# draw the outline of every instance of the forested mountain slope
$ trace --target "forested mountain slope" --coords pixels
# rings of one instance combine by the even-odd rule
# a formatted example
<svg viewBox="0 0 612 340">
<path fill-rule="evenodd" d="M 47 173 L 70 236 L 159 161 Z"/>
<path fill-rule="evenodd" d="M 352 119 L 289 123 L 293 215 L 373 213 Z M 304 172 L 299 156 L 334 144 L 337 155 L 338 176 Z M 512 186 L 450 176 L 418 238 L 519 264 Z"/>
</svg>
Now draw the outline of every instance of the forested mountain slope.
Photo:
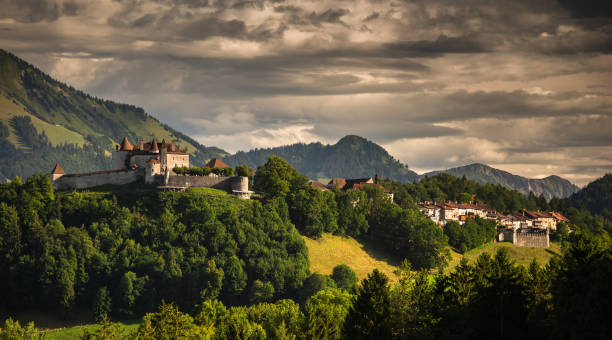
<svg viewBox="0 0 612 340">
<path fill-rule="evenodd" d="M 159 140 L 163 139 L 175 141 L 190 153 L 192 162 L 196 165 L 203 165 L 207 159 L 227 155 L 223 150 L 215 147 L 204 147 L 189 137 L 173 129 L 147 114 L 142 108 L 96 98 L 55 80 L 32 65 L 5 51 L 0 49 L 0 180 L 12 178 L 17 175 L 25 177 L 37 172 L 48 172 L 57 160 L 61 162 L 67 172 L 77 172 L 106 169 L 111 167 L 110 153 L 114 148 L 114 144 L 120 142 L 123 137 L 127 137 L 134 142 L 139 139 L 148 140 L 155 136 Z"/>
<path fill-rule="evenodd" d="M 573 194 L 570 198 L 570 200 L 574 206 L 587 208 L 591 213 L 612 217 L 612 174 L 609 173 L 598 179 L 590 183 L 583 189 Z"/>
<path fill-rule="evenodd" d="M 257 149 L 246 152 L 241 151 L 223 159 L 230 165 L 246 164 L 252 167 L 256 167 L 265 163 L 269 156 L 275 155 L 283 158 L 293 165 L 298 171 L 312 179 L 341 177 L 346 178 L 355 178 L 372 177 L 377 173 L 382 177 L 405 182 L 418 180 L 418 175 L 393 157 L 383 148 L 377 144 L 358 136 L 350 135 L 343 138 L 333 145 L 324 145 L 320 143 L 313 143 L 307 144 L 301 143 L 273 148 Z"/>
<path fill-rule="evenodd" d="M 449 169 L 430 172 L 422 175 L 422 177 L 426 176 L 430 177 L 442 172 L 451 174 L 460 177 L 464 176 L 481 184 L 498 184 L 510 189 L 513 189 L 527 195 L 531 192 L 537 195 L 542 195 L 548 199 L 555 197 L 564 198 L 569 196 L 578 191 L 578 187 L 567 180 L 557 176 L 551 176 L 541 179 L 531 179 L 520 176 L 482 164 L 476 163 L 468 165 Z"/>
</svg>

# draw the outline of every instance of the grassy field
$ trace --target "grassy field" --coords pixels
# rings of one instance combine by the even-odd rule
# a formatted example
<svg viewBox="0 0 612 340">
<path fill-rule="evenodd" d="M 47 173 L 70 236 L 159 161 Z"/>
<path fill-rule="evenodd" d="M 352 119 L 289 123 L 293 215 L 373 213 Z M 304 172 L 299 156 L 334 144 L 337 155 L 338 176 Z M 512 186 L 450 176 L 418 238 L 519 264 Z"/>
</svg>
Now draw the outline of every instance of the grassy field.
<svg viewBox="0 0 612 340">
<path fill-rule="evenodd" d="M 330 234 L 324 234 L 322 238 L 315 240 L 307 237 L 303 237 L 309 252 L 310 264 L 310 271 L 328 275 L 331 274 L 333 269 L 336 265 L 345 264 L 349 266 L 357 275 L 360 280 L 364 278 L 376 268 L 385 273 L 389 278 L 394 279 L 395 275 L 392 273 L 400 262 L 378 247 L 362 243 L 351 237 L 343 237 Z"/>
<path fill-rule="evenodd" d="M 187 189 L 188 192 L 198 193 L 202 193 L 216 195 L 228 195 L 228 192 L 219 189 L 204 187 L 192 187 Z"/>
<path fill-rule="evenodd" d="M 64 328 L 56 329 L 49 330 L 45 332 L 46 336 L 46 340 L 79 340 L 81 336 L 87 329 L 90 333 L 95 331 L 99 326 L 96 324 L 90 324 L 88 325 L 84 325 Z M 127 335 L 137 330 L 140 322 L 140 320 L 135 320 L 131 321 L 125 322 L 120 322 L 123 334 Z"/>
<path fill-rule="evenodd" d="M 32 119 L 32 123 L 39 134 L 44 131 L 52 145 L 57 145 L 66 143 L 71 144 L 75 144 L 82 146 L 86 141 L 82 135 L 58 125 L 48 123 L 27 112 L 23 106 L 12 101 L 0 94 L 0 120 L 2 120 L 5 125 L 9 126 L 11 134 L 8 139 L 18 147 L 21 147 L 14 132 L 9 123 L 10 119 L 15 116 L 28 116 Z"/>
<path fill-rule="evenodd" d="M 393 272 L 402 260 L 386 252 L 384 248 L 374 245 L 364 243 L 350 237 L 342 237 L 329 234 L 324 234 L 322 238 L 315 240 L 303 236 L 309 252 L 311 272 L 316 272 L 329 275 L 337 264 L 346 264 L 352 268 L 360 279 L 366 277 L 376 267 L 394 281 L 395 277 Z M 449 247 L 451 258 L 446 271 L 452 270 L 465 257 L 472 263 L 483 253 L 488 253 L 492 256 L 501 248 L 507 249 L 509 256 L 519 264 L 526 266 L 535 258 L 541 264 L 547 263 L 553 256 L 561 254 L 561 246 L 557 243 L 551 243 L 551 247 L 547 249 L 541 248 L 517 247 L 508 242 L 495 243 L 491 242 L 475 249 L 469 251 L 464 255 L 457 252 Z"/>
</svg>

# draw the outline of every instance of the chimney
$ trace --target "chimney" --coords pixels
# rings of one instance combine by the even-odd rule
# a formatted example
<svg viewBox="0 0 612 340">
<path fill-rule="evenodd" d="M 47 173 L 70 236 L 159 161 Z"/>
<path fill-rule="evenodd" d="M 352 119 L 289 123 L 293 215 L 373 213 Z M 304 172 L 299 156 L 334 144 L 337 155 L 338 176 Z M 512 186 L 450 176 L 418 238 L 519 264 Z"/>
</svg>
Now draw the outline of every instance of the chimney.
<svg viewBox="0 0 612 340">
<path fill-rule="evenodd" d="M 379 176 L 376 172 L 375 179 L 375 184 L 379 184 Z"/>
</svg>

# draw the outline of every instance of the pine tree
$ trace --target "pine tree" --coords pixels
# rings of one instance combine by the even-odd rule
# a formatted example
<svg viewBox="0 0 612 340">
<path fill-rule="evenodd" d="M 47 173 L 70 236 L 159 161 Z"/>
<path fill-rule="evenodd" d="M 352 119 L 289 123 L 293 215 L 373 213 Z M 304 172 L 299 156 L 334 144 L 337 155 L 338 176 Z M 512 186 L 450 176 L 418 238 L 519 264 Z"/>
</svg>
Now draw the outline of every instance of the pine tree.
<svg viewBox="0 0 612 340">
<path fill-rule="evenodd" d="M 390 317 L 390 293 L 388 283 L 388 278 L 376 268 L 362 283 L 358 290 L 358 294 L 347 316 L 344 327 L 345 337 L 351 339 L 389 339 L 391 336 L 391 329 L 389 321 Z"/>
</svg>

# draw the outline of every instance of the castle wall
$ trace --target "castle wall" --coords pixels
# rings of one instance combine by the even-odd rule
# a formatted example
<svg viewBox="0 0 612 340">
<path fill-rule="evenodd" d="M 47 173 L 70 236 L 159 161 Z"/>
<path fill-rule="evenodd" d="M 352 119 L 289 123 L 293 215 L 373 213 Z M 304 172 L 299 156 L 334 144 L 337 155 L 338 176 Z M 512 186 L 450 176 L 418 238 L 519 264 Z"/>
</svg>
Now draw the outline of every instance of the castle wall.
<svg viewBox="0 0 612 340">
<path fill-rule="evenodd" d="M 142 168 L 145 168 L 147 163 L 153 156 L 148 154 L 146 155 L 133 155 L 130 160 L 130 164 L 135 164 Z"/>
<path fill-rule="evenodd" d="M 120 170 L 115 170 L 94 172 L 90 173 L 65 175 L 61 177 L 53 182 L 54 189 L 59 190 L 67 190 L 82 189 L 109 184 L 116 185 L 122 185 L 132 183 L 142 179 L 144 176 L 143 169 L 132 170 L 128 169 L 124 169 Z"/>
<path fill-rule="evenodd" d="M 126 168 L 126 161 L 129 154 L 129 151 L 116 151 L 112 153 L 113 167 L 115 169 L 122 169 Z"/>
<path fill-rule="evenodd" d="M 166 153 L 166 156 L 162 155 L 162 159 L 164 159 L 166 165 L 168 170 L 172 171 L 175 167 L 189 167 L 189 155 L 178 154 L 172 153 Z"/>
<path fill-rule="evenodd" d="M 169 176 L 167 186 L 176 187 L 209 187 L 229 191 L 235 190 L 244 191 L 248 191 L 248 177 L 232 176 L 234 177 L 220 176 L 200 176 L 178 175 L 173 176 Z M 242 189 L 246 187 L 246 189 Z"/>
<path fill-rule="evenodd" d="M 513 244 L 517 246 L 530 247 L 545 248 L 549 248 L 549 236 L 548 229 L 544 230 L 519 230 L 514 233 Z"/>
</svg>

